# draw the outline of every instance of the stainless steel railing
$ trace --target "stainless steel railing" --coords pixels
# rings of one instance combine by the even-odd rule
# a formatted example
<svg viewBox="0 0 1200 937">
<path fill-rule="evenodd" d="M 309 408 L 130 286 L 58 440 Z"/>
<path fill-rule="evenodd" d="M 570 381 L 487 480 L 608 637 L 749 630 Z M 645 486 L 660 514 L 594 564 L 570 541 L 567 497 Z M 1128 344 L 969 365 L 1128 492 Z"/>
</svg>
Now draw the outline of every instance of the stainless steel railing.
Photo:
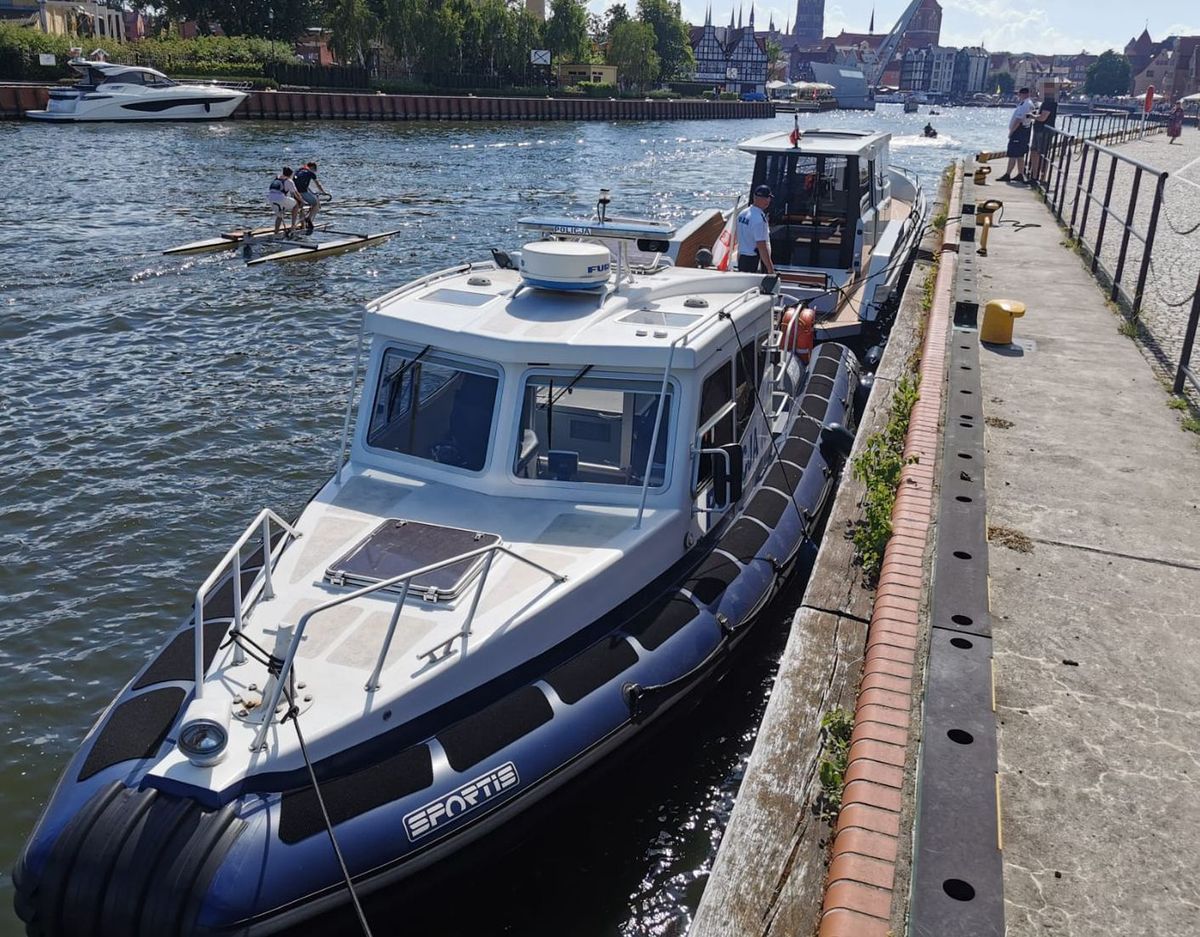
<svg viewBox="0 0 1200 937">
<path fill-rule="evenodd" d="M 389 625 L 374 667 L 365 687 L 368 693 L 378 690 L 380 675 L 413 580 L 449 566 L 480 557 L 485 557 L 478 584 L 465 620 L 459 632 L 425 652 L 419 653 L 417 657 L 430 657 L 430 663 L 436 663 L 449 657 L 449 651 L 439 656 L 436 652 L 470 636 L 474 617 L 496 554 L 503 553 L 544 573 L 559 584 L 566 578 L 498 543 L 466 552 L 356 590 L 323 603 L 303 614 L 298 621 L 268 699 L 264 700 L 262 722 L 251 745 L 250 751 L 261 750 L 281 698 L 286 681 L 293 667 L 295 657 L 309 622 L 315 616 L 332 608 L 378 592 L 400 586 L 400 594 L 395 603 Z"/>
<path fill-rule="evenodd" d="M 233 632 L 240 632 L 248 609 L 243 609 L 242 563 L 241 550 L 257 534 L 261 534 L 263 561 L 260 573 L 251 584 L 251 591 L 257 584 L 261 575 L 262 588 L 258 598 L 267 599 L 273 598 L 272 569 L 277 555 L 272 543 L 271 528 L 272 522 L 293 539 L 298 538 L 301 533 L 269 509 L 263 509 L 230 548 L 222 559 L 196 591 L 194 602 L 194 665 L 195 699 L 203 698 L 205 669 L 204 652 L 204 622 L 205 600 L 210 590 L 231 570 L 231 578 L 233 605 Z M 244 663 L 244 653 L 240 645 L 235 642 L 234 663 Z M 278 552 L 287 545 L 280 541 Z"/>
</svg>

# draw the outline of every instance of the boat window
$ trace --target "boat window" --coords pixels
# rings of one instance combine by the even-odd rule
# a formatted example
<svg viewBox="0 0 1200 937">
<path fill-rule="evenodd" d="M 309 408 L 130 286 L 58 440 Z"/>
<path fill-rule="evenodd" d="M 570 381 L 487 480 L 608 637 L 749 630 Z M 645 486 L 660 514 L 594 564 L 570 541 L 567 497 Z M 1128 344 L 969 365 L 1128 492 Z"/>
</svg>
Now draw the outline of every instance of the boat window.
<svg viewBox="0 0 1200 937">
<path fill-rule="evenodd" d="M 857 218 L 857 200 L 851 210 L 852 190 L 858 190 L 857 167 L 848 157 L 795 154 L 768 154 L 761 157 L 755 172 L 754 183 L 766 182 L 776 194 L 770 209 L 772 256 L 777 264 L 788 266 L 840 267 L 849 265 L 848 258 L 843 255 L 843 241 L 852 242 L 853 226 Z"/>
<path fill-rule="evenodd" d="M 132 71 L 124 71 L 109 74 L 103 79 L 104 83 L 119 84 L 142 84 L 142 76 L 140 72 Z"/>
<path fill-rule="evenodd" d="M 499 381 L 496 373 L 428 353 L 392 348 L 385 353 L 366 439 L 368 445 L 473 471 L 481 471 L 486 461 Z"/>
<path fill-rule="evenodd" d="M 713 449 L 732 443 L 736 437 L 735 423 L 736 407 L 734 400 L 733 373 L 733 361 L 727 361 L 705 379 L 701 391 L 701 402 L 698 429 L 700 449 Z M 701 453 L 698 462 L 697 490 L 710 480 L 712 473 L 712 457 Z"/>
<path fill-rule="evenodd" d="M 574 373 L 532 375 L 525 384 L 513 471 L 518 478 L 597 484 L 642 486 L 650 450 L 650 442 L 658 412 L 661 386 L 659 382 L 598 377 L 587 373 L 590 368 Z M 667 443 L 670 436 L 671 395 L 668 391 L 651 467 L 651 486 L 660 488 L 665 482 Z"/>
</svg>

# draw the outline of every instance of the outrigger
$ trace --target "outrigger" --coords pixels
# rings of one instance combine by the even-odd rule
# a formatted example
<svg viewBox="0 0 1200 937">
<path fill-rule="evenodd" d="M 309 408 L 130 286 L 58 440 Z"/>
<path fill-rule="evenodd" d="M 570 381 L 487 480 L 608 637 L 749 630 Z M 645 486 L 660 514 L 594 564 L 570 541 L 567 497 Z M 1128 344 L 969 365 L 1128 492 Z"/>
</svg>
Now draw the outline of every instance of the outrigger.
<svg viewBox="0 0 1200 937">
<path fill-rule="evenodd" d="M 219 236 L 166 249 L 164 255 L 196 254 L 241 248 L 248 266 L 270 262 L 296 260 L 310 260 L 361 249 L 386 240 L 397 233 L 399 229 L 367 234 L 335 230 L 325 223 L 315 225 L 313 230 L 339 236 L 333 240 L 320 242 L 301 237 L 288 238 L 275 234 L 274 226 L 225 232 Z M 252 259 L 254 246 L 261 244 L 279 245 L 279 250 Z"/>
</svg>

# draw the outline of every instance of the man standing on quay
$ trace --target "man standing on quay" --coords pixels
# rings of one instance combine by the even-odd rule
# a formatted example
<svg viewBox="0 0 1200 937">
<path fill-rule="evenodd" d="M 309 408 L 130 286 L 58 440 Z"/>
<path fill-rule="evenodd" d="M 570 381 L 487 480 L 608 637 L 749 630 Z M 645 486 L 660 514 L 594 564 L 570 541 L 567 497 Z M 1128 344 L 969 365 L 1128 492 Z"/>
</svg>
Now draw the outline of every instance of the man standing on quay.
<svg viewBox="0 0 1200 937">
<path fill-rule="evenodd" d="M 1033 108 L 1029 88 L 1025 87 L 1018 91 L 1018 103 L 1011 116 L 1008 131 L 1009 135 L 1007 147 L 1008 165 L 1004 174 L 996 181 L 1005 182 L 1012 181 L 1018 183 L 1025 183 L 1025 158 L 1028 151 L 1030 118 Z M 1018 175 L 1013 179 L 1012 174 L 1015 165 Z"/>
</svg>

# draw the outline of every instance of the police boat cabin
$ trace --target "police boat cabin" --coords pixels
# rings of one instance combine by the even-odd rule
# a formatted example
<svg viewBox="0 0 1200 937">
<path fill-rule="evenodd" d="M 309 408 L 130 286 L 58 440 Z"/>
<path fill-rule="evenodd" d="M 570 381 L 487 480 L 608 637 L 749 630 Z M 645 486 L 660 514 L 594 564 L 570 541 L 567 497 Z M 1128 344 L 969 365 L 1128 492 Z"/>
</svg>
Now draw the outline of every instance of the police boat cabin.
<svg viewBox="0 0 1200 937">
<path fill-rule="evenodd" d="M 743 142 L 738 148 L 756 157 L 746 202 L 754 206 L 753 193 L 768 188 L 772 197 L 765 211 L 772 259 L 785 295 L 817 312 L 817 341 L 833 338 L 845 340 L 865 333 L 869 338 L 886 326 L 890 303 L 898 301 L 903 276 L 919 242 L 926 214 L 925 200 L 916 175 L 890 165 L 890 134 L 883 132 L 812 130 L 802 133 L 772 133 Z M 754 253 L 754 245 L 739 242 L 736 250 L 743 258 Z M 733 270 L 739 258 L 731 257 L 728 266 Z"/>
</svg>

